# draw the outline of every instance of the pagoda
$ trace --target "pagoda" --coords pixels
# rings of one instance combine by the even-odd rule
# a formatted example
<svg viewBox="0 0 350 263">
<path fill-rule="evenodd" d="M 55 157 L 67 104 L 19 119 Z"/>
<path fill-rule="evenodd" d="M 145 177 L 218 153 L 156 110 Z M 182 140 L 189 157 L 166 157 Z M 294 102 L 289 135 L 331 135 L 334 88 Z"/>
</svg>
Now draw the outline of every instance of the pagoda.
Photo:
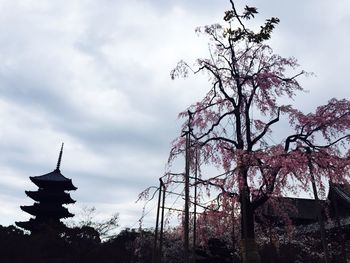
<svg viewBox="0 0 350 263">
<path fill-rule="evenodd" d="M 59 220 L 61 219 L 75 216 L 69 212 L 67 208 L 62 205 L 65 204 L 70 204 L 75 202 L 66 191 L 76 190 L 77 188 L 72 184 L 72 180 L 67 178 L 61 174 L 60 167 L 63 149 L 63 142 L 55 171 L 39 176 L 30 177 L 30 180 L 40 188 L 36 191 L 25 191 L 26 195 L 35 201 L 34 205 L 28 206 L 19 206 L 22 210 L 34 216 L 29 221 L 21 222 L 15 222 L 17 226 L 33 232 L 38 232 L 45 225 L 49 225 L 55 227 L 60 227 L 64 224 Z"/>
</svg>

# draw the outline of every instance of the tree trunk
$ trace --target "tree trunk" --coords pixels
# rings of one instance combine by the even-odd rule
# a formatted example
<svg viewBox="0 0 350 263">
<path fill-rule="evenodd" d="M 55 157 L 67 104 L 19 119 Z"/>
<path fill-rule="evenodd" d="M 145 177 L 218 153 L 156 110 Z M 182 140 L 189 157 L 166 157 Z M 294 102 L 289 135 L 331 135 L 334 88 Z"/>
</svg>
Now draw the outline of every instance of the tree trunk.
<svg viewBox="0 0 350 263">
<path fill-rule="evenodd" d="M 259 263 L 261 262 L 255 240 L 254 225 L 254 210 L 251 205 L 249 197 L 249 193 L 248 195 L 246 190 L 242 196 L 241 201 L 241 245 L 240 243 L 241 249 L 241 255 L 242 263 Z"/>
<path fill-rule="evenodd" d="M 241 209 L 242 213 L 241 220 L 241 228 L 242 226 L 241 237 L 243 239 L 255 239 L 254 222 L 254 211 L 251 207 L 251 204 L 249 199 L 245 198 L 245 200 L 241 202 Z"/>
</svg>

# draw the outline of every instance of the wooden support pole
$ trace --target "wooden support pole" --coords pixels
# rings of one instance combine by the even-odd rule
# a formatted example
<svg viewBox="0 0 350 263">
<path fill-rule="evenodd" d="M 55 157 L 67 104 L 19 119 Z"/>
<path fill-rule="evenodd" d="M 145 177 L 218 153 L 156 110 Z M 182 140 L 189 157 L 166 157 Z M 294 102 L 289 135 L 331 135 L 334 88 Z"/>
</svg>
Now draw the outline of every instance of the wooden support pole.
<svg viewBox="0 0 350 263">
<path fill-rule="evenodd" d="M 158 191 L 159 189 L 158 204 L 157 209 L 156 222 L 154 238 L 154 245 L 153 249 L 152 262 L 154 263 L 158 263 L 158 234 L 159 216 L 160 207 L 161 197 L 161 192 L 162 182 L 160 177 L 159 182 L 160 180 L 160 185 Z"/>
<path fill-rule="evenodd" d="M 166 191 L 165 186 L 162 180 L 163 179 L 160 179 L 161 185 L 161 189 L 163 189 L 162 204 L 161 222 L 160 235 L 159 255 L 159 262 L 163 261 L 162 260 L 162 256 L 163 238 L 164 219 L 165 201 L 165 193 Z"/>
<path fill-rule="evenodd" d="M 196 261 L 196 247 L 197 237 L 196 224 L 197 216 L 196 218 L 197 212 L 197 187 L 198 169 L 198 157 L 199 159 L 198 153 L 198 149 L 196 146 L 195 157 L 195 170 L 194 189 L 194 205 L 193 224 L 193 239 L 192 258 L 192 262 L 195 263 Z"/>
<path fill-rule="evenodd" d="M 190 203 L 189 196 L 189 183 L 190 163 L 190 134 L 189 130 L 186 134 L 186 148 L 185 169 L 185 202 L 184 229 L 184 263 L 189 263 L 189 201 Z"/>
</svg>

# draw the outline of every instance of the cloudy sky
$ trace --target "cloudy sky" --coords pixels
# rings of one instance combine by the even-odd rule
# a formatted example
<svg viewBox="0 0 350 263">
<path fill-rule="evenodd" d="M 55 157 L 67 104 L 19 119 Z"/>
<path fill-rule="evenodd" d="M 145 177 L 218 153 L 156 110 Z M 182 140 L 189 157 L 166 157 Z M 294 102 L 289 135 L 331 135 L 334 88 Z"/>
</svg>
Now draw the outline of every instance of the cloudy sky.
<svg viewBox="0 0 350 263">
<path fill-rule="evenodd" d="M 82 206 L 94 206 L 102 217 L 119 211 L 121 227 L 134 227 L 142 211 L 142 204 L 135 204 L 138 193 L 148 186 L 157 184 L 158 179 L 164 172 L 171 141 L 178 135 L 181 122 L 177 120 L 177 114 L 203 95 L 208 86 L 203 76 L 173 81 L 168 74 L 180 58 L 190 62 L 207 54 L 207 40 L 194 34 L 194 29 L 198 26 L 222 21 L 223 12 L 229 8 L 229 0 L 127 0 L 79 0 L 63 1 L 41 0 L 0 0 L 0 225 L 7 225 L 29 219 L 29 215 L 20 210 L 19 205 L 29 205 L 34 202 L 25 195 L 24 190 L 35 190 L 36 186 L 28 178 L 52 171 L 55 167 L 61 142 L 65 143 L 61 171 L 67 177 L 71 178 L 78 189 L 70 195 L 78 202 L 68 208 L 73 212 L 78 212 Z M 238 7 L 247 4 L 259 7 L 258 21 L 275 15 L 282 20 L 270 43 L 278 54 L 297 57 L 303 69 L 314 72 L 316 77 L 300 79 L 305 89 L 311 91 L 296 98 L 294 103 L 306 111 L 311 111 L 317 105 L 326 103 L 330 97 L 350 98 L 349 78 L 350 42 L 350 2 L 346 0 L 329 1 L 321 0 L 294 1 L 290 0 L 237 1 Z M 152 210 L 145 219 L 146 226 L 154 226 L 154 214 Z"/>
</svg>

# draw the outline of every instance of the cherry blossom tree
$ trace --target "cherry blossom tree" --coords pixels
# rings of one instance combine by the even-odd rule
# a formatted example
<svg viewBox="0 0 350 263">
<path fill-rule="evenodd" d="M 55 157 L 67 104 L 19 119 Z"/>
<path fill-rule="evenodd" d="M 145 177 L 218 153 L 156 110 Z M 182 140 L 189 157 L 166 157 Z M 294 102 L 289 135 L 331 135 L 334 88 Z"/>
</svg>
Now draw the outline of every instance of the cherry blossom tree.
<svg viewBox="0 0 350 263">
<path fill-rule="evenodd" d="M 209 58 L 199 58 L 193 67 L 181 60 L 170 74 L 172 78 L 189 76 L 191 72 L 195 74 L 206 73 L 211 86 L 201 101 L 196 102 L 178 116 L 186 118 L 182 133 L 189 128 L 193 144 L 199 145 L 199 154 L 204 161 L 224 169 L 224 175 L 199 181 L 205 185 L 213 185 L 220 191 L 220 196 L 237 197 L 240 204 L 241 218 L 241 239 L 254 241 L 254 212 L 273 196 L 278 196 L 284 191 L 296 192 L 296 181 L 305 190 L 309 191 L 311 181 L 310 168 L 319 190 L 324 191 L 327 181 L 344 182 L 349 181 L 350 159 L 350 102 L 346 99 L 331 98 L 326 105 L 317 107 L 314 113 L 305 113 L 290 104 L 294 97 L 303 90 L 297 79 L 302 75 L 307 75 L 306 71 L 297 71 L 298 64 L 296 58 L 285 58 L 278 55 L 266 43 L 279 19 L 274 17 L 268 20 L 255 32 L 246 26 L 257 13 L 257 8 L 246 6 L 242 13 L 238 12 L 232 0 L 230 0 L 231 8 L 224 16 L 225 25 L 215 24 L 198 28 L 196 31 L 209 37 Z M 174 141 L 170 157 L 170 162 L 180 153 L 184 152 L 185 138 L 181 136 Z M 283 140 L 276 143 L 272 138 L 278 134 L 273 129 L 280 123 L 289 129 L 290 133 L 285 135 Z"/>
</svg>

